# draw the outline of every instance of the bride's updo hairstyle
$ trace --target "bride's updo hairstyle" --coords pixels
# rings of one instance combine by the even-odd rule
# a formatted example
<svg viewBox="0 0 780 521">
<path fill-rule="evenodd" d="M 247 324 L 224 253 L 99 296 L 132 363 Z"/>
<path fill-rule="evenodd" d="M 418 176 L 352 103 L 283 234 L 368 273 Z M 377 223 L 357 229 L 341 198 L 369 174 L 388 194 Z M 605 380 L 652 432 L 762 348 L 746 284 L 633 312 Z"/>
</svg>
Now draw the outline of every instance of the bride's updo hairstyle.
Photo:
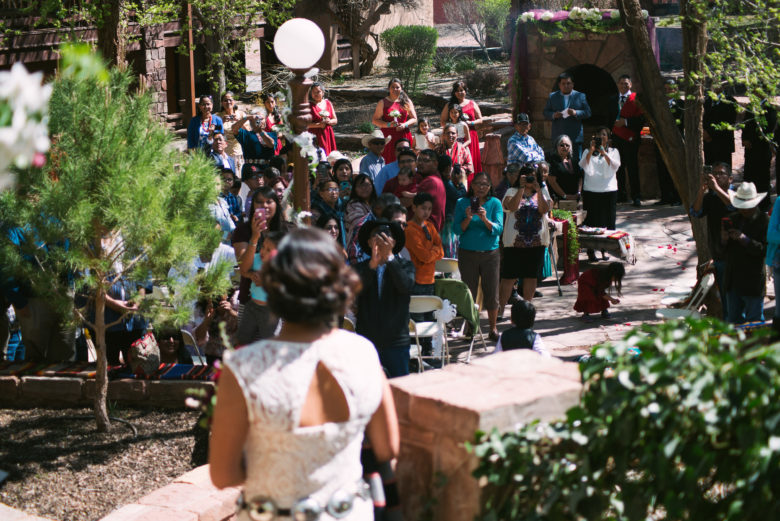
<svg viewBox="0 0 780 521">
<path fill-rule="evenodd" d="M 312 325 L 327 325 L 333 323 L 334 318 L 342 316 L 361 288 L 360 280 L 356 273 L 346 265 L 335 241 L 323 231 L 315 228 L 302 228 L 292 231 L 284 237 L 278 246 L 278 251 L 271 261 L 264 264 L 262 271 L 262 285 L 267 293 L 269 308 L 283 320 L 292 323 L 304 323 Z"/>
</svg>

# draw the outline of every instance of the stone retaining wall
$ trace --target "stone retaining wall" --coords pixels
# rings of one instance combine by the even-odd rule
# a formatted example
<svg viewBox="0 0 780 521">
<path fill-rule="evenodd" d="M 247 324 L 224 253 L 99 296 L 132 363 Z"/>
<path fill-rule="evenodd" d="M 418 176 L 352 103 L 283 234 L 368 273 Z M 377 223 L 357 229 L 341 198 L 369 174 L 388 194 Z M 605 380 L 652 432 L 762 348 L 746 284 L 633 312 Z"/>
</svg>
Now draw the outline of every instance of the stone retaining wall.
<svg viewBox="0 0 780 521">
<path fill-rule="evenodd" d="M 0 407 L 28 407 L 41 406 L 68 407 L 93 404 L 95 389 L 95 381 L 75 377 L 3 376 L 0 379 Z M 184 401 L 188 394 L 189 389 L 213 388 L 215 383 L 206 381 L 174 380 L 148 380 L 120 379 L 109 382 L 108 399 L 123 404 L 139 406 L 174 408 L 185 408 Z"/>
<path fill-rule="evenodd" d="M 464 448 L 464 442 L 473 441 L 476 430 L 489 431 L 494 428 L 505 431 L 532 420 L 562 418 L 568 408 L 578 403 L 581 390 L 579 369 L 577 364 L 542 357 L 528 349 L 497 354 L 475 360 L 470 365 L 452 364 L 441 370 L 391 380 L 401 431 L 401 450 L 396 469 L 405 520 L 430 519 L 434 521 L 472 521 L 480 509 L 480 485 L 471 474 L 476 465 L 476 459 Z"/>
<path fill-rule="evenodd" d="M 101 521 L 222 521 L 234 519 L 236 503 L 240 488 L 216 489 L 211 482 L 208 465 L 203 465 L 181 476 L 168 485 L 156 490 L 133 503 L 125 505 L 102 519 Z"/>
</svg>

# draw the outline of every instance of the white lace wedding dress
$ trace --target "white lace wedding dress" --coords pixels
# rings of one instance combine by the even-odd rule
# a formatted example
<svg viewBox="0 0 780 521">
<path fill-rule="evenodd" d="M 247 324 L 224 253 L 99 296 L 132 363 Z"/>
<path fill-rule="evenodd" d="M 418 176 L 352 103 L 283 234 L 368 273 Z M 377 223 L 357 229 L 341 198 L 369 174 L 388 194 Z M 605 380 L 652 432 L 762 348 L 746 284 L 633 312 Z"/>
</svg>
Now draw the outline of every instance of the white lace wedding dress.
<svg viewBox="0 0 780 521">
<path fill-rule="evenodd" d="M 250 425 L 245 447 L 247 468 L 244 496 L 247 500 L 260 496 L 272 499 L 280 509 L 290 509 L 297 500 L 311 496 L 324 506 L 335 490 L 354 486 L 362 476 L 360 454 L 364 429 L 379 405 L 382 397 L 381 368 L 374 345 L 362 337 L 342 330 L 338 330 L 312 344 L 265 340 L 236 351 L 226 352 L 224 362 L 235 375 L 245 397 Z M 300 427 L 300 415 L 310 384 L 318 363 L 323 363 L 342 389 L 349 409 L 349 420 L 342 423 L 330 423 L 309 427 Z M 370 500 L 357 498 L 352 512 L 345 519 L 351 521 L 373 520 L 373 507 Z M 320 519 L 334 519 L 324 512 Z"/>
</svg>

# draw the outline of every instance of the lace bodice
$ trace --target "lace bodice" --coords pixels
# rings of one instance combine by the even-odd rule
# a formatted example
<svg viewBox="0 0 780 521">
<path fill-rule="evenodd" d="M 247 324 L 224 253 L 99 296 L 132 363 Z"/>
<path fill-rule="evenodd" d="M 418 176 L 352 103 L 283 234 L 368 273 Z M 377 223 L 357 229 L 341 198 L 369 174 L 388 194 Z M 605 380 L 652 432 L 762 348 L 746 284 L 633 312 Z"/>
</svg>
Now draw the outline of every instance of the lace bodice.
<svg viewBox="0 0 780 521">
<path fill-rule="evenodd" d="M 258 495 L 272 498 L 280 508 L 289 508 L 296 500 L 312 495 L 325 503 L 335 490 L 356 483 L 361 477 L 360 451 L 365 427 L 380 403 L 382 394 L 381 368 L 375 348 L 364 338 L 342 330 L 338 330 L 312 344 L 265 340 L 236 351 L 225 353 L 225 363 L 235 375 L 245 397 L 250 425 L 245 448 L 248 471 L 243 491 L 248 499 Z M 300 427 L 300 416 L 313 375 L 319 362 L 328 369 L 343 391 L 349 410 L 349 420 L 342 423 L 330 423 L 309 427 Z M 347 519 L 353 519 L 354 512 Z"/>
</svg>

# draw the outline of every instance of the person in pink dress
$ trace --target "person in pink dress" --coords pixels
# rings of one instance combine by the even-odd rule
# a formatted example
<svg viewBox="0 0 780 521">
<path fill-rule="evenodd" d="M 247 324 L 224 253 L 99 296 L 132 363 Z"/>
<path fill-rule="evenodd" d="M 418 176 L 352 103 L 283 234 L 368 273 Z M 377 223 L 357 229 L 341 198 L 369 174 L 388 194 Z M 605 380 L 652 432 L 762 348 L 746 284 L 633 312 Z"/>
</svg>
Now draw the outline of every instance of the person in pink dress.
<svg viewBox="0 0 780 521">
<path fill-rule="evenodd" d="M 391 137 L 390 143 L 386 144 L 382 155 L 387 165 L 396 160 L 395 153 L 395 143 L 403 137 L 412 142 L 412 132 L 408 129 L 417 123 L 417 115 L 413 104 L 404 91 L 400 79 L 392 78 L 388 85 L 388 96 L 379 101 L 374 112 L 372 123 L 383 131 L 383 135 Z"/>
<path fill-rule="evenodd" d="M 454 83 L 452 88 L 450 100 L 441 113 L 441 122 L 442 128 L 449 120 L 449 111 L 450 107 L 456 104 L 460 105 L 463 114 L 467 119 L 467 123 L 469 127 L 470 138 L 469 149 L 473 161 L 474 172 L 482 172 L 481 155 L 479 143 L 479 138 L 475 127 L 482 122 L 482 115 L 478 105 L 475 101 L 466 98 L 467 94 L 465 82 L 461 80 Z"/>
<path fill-rule="evenodd" d="M 315 135 L 317 139 L 317 146 L 324 149 L 326 156 L 337 149 L 337 147 L 333 128 L 338 122 L 335 110 L 329 99 L 324 99 L 324 90 L 322 86 L 318 81 L 312 84 L 310 91 L 310 104 L 312 116 L 312 121 L 308 126 L 308 131 Z"/>
</svg>

